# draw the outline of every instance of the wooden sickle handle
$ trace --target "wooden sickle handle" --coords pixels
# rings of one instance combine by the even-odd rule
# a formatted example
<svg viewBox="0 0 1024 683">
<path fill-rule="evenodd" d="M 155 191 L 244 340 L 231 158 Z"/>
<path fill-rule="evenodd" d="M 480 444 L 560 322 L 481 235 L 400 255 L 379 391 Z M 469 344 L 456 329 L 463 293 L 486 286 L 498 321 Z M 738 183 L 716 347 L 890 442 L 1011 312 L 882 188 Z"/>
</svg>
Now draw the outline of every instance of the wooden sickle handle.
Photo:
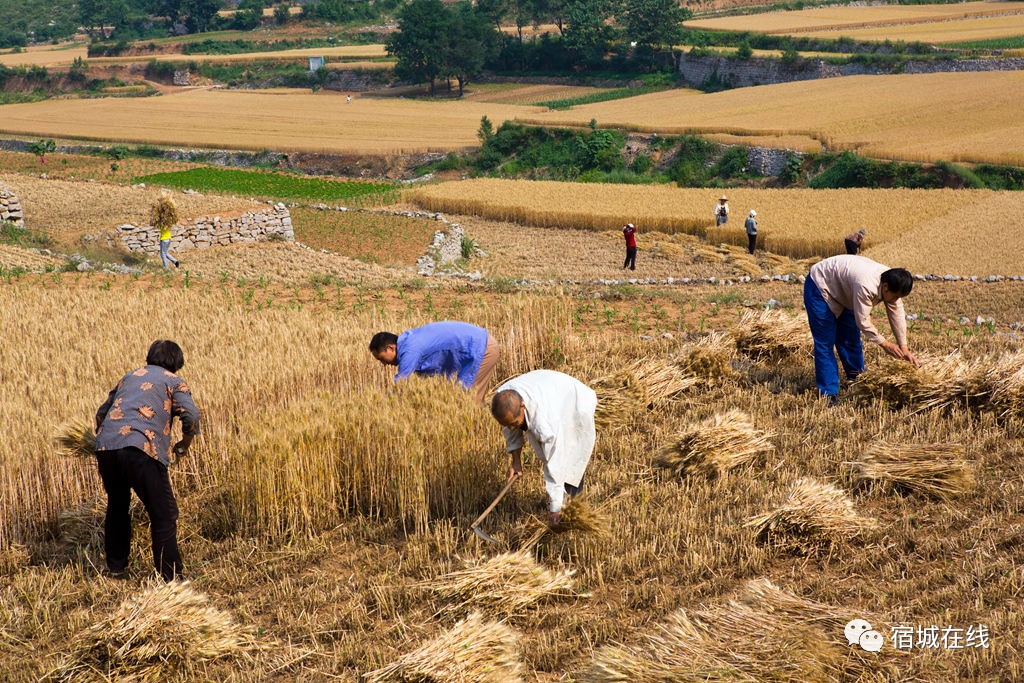
<svg viewBox="0 0 1024 683">
<path fill-rule="evenodd" d="M 504 487 L 493 501 L 476 520 L 472 523 L 471 528 L 480 524 L 492 511 L 504 497 L 518 477 L 509 480 Z"/>
</svg>

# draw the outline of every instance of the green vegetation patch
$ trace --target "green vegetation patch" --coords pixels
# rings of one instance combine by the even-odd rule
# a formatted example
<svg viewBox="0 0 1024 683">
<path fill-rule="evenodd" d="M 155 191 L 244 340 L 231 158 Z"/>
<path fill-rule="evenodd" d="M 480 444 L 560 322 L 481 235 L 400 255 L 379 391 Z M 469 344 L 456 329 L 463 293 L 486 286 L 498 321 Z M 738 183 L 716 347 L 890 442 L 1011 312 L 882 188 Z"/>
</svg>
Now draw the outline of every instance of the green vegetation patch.
<svg viewBox="0 0 1024 683">
<path fill-rule="evenodd" d="M 578 97 L 540 102 L 537 106 L 544 106 L 553 109 L 564 110 L 575 106 L 626 98 L 651 93 L 665 88 L 658 86 L 641 86 L 635 87 L 617 88 Z"/>
<path fill-rule="evenodd" d="M 968 41 L 946 44 L 942 47 L 949 48 L 976 49 L 983 50 L 1024 49 L 1024 36 L 1009 37 L 972 41 Z"/>
<path fill-rule="evenodd" d="M 218 192 L 279 199 L 293 199 L 326 202 L 347 200 L 375 195 L 394 195 L 396 188 L 390 184 L 355 181 L 345 181 L 322 178 L 304 177 L 272 172 L 214 168 L 197 168 L 192 170 L 158 173 L 134 178 L 133 183 L 144 183 L 199 191 Z"/>
</svg>

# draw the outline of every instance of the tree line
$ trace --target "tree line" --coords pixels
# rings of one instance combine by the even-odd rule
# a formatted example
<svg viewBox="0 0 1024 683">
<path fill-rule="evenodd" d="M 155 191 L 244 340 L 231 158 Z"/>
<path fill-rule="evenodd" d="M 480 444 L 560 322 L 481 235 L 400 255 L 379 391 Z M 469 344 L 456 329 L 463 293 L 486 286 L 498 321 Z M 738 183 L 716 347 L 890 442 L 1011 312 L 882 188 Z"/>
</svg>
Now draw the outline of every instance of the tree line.
<svg viewBox="0 0 1024 683">
<path fill-rule="evenodd" d="M 532 47 L 548 53 L 541 58 L 561 68 L 600 68 L 611 53 L 628 53 L 635 58 L 653 63 L 656 54 L 678 43 L 683 35 L 681 23 L 692 14 L 675 0 L 478 0 L 475 5 L 467 1 L 446 6 L 439 0 L 411 0 L 397 14 L 398 30 L 388 41 L 388 52 L 397 58 L 396 75 L 403 80 L 418 83 L 429 83 L 433 94 L 437 80 L 456 79 L 461 94 L 466 83 L 478 76 L 486 64 L 493 62 L 507 66 L 525 49 L 523 30 L 528 25 L 553 24 L 558 31 L 554 38 L 545 36 Z M 504 36 L 500 28 L 508 22 L 517 28 L 515 36 Z"/>
</svg>

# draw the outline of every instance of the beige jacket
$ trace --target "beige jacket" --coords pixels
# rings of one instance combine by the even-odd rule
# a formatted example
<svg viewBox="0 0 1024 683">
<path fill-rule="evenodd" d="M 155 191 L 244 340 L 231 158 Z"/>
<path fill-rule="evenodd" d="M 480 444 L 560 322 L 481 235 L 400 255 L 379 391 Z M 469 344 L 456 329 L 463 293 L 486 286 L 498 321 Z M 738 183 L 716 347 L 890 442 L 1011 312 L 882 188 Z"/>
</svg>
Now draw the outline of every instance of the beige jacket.
<svg viewBox="0 0 1024 683">
<path fill-rule="evenodd" d="M 880 277 L 889 267 L 859 255 L 840 255 L 823 260 L 811 267 L 810 276 L 821 292 L 832 313 L 837 317 L 846 309 L 853 311 L 857 325 L 867 340 L 877 344 L 883 344 L 885 339 L 871 322 L 871 309 L 882 301 Z M 887 317 L 897 345 L 904 347 L 907 342 L 906 316 L 901 299 L 894 304 L 885 304 Z"/>
</svg>

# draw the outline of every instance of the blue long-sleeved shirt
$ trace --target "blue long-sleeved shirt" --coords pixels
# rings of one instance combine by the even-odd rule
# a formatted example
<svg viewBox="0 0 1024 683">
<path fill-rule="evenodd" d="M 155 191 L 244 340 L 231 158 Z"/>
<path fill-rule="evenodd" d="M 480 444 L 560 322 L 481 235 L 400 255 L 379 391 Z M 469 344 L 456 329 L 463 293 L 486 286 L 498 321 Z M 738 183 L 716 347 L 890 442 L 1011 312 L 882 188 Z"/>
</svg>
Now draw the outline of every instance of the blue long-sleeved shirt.
<svg viewBox="0 0 1024 683">
<path fill-rule="evenodd" d="M 463 322 L 445 321 L 425 325 L 407 330 L 398 337 L 397 348 L 398 372 L 395 377 L 396 381 L 412 374 L 455 376 L 464 387 L 469 388 L 473 385 L 481 364 L 488 341 L 488 332 L 483 328 Z"/>
</svg>

